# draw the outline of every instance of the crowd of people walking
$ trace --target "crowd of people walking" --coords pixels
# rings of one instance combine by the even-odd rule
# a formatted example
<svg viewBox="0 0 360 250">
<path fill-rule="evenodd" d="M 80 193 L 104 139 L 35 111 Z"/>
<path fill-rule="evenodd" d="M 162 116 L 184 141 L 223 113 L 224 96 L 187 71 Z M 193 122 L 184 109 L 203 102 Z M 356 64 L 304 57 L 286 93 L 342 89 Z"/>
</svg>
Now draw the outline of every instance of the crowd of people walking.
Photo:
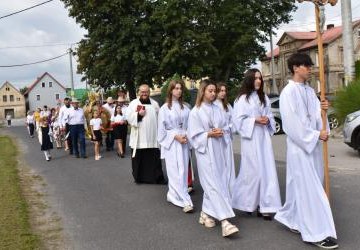
<svg viewBox="0 0 360 250">
<path fill-rule="evenodd" d="M 285 205 L 281 204 L 279 186 L 271 138 L 275 131 L 275 121 L 271 112 L 269 99 L 263 91 L 264 84 L 260 70 L 251 69 L 246 72 L 238 95 L 233 106 L 228 103 L 226 84 L 208 79 L 201 81 L 195 105 L 192 109 L 184 102 L 183 95 L 185 87 L 183 80 L 172 80 L 168 85 L 166 103 L 160 107 L 150 96 L 150 88 L 145 83 L 139 87 L 139 98 L 132 100 L 127 107 L 124 97 L 120 96 L 115 106 L 113 100 L 110 96 L 104 106 L 97 102 L 98 108 L 92 115 L 90 122 L 91 139 L 94 143 L 95 160 L 101 159 L 102 134 L 106 135 L 106 150 L 113 150 L 116 146 L 116 154 L 123 159 L 125 155 L 127 128 L 131 127 L 130 140 L 132 172 L 135 183 L 168 184 L 167 201 L 182 209 L 185 213 L 194 212 L 194 205 L 188 191 L 189 177 L 193 174 L 191 154 L 191 149 L 195 156 L 199 180 L 204 193 L 198 222 L 208 228 L 215 227 L 218 221 L 222 229 L 222 236 L 227 237 L 239 232 L 239 228 L 229 220 L 235 216 L 234 209 L 250 213 L 256 213 L 266 220 L 276 220 L 286 226 L 292 232 L 301 234 L 302 240 L 325 249 L 337 248 L 335 227 L 329 202 L 323 187 L 323 177 L 321 141 L 327 141 L 329 131 L 322 129 L 320 110 L 327 110 L 329 105 L 327 101 L 319 102 L 313 89 L 307 85 L 313 63 L 308 55 L 297 53 L 288 58 L 288 67 L 292 74 L 292 78 L 280 94 L 280 109 L 283 125 L 283 129 L 287 136 L 287 157 L 286 198 Z M 85 122 L 84 110 L 79 107 L 79 101 L 65 97 L 64 106 L 48 111 L 47 107 L 27 116 L 27 123 L 31 138 L 36 130 L 47 161 L 51 160 L 50 150 L 54 139 L 58 148 L 65 146 L 65 150 L 76 157 L 86 158 L 85 137 Z M 232 139 L 235 132 L 241 136 L 241 154 L 240 171 L 236 177 Z M 105 111 L 110 113 L 109 127 L 105 128 L 100 115 Z M 161 159 L 165 161 L 167 181 L 163 173 Z"/>
</svg>

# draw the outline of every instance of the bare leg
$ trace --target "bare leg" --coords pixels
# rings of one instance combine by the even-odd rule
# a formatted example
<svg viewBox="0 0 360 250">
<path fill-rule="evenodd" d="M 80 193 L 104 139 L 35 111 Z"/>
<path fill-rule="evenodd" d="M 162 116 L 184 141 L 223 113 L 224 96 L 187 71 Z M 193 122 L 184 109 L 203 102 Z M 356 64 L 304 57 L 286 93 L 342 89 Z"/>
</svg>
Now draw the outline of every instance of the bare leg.
<svg viewBox="0 0 360 250">
<path fill-rule="evenodd" d="M 94 142 L 94 146 L 95 160 L 99 159 L 99 142 L 95 141 L 97 142 Z"/>
<path fill-rule="evenodd" d="M 119 141 L 118 144 L 118 148 L 120 152 L 120 156 L 123 158 L 124 157 L 123 146 L 123 142 L 120 138 L 118 141 Z"/>
</svg>

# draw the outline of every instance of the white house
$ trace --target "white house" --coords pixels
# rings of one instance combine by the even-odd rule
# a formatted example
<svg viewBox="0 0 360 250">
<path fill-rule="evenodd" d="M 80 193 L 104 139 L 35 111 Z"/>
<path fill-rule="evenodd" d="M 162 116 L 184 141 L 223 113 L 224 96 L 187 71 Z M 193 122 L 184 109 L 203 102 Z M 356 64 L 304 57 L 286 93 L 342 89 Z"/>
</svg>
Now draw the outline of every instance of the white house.
<svg viewBox="0 0 360 250">
<path fill-rule="evenodd" d="M 66 88 L 61 84 L 52 76 L 46 71 L 42 76 L 38 77 L 34 83 L 28 87 L 27 91 L 24 93 L 25 99 L 26 97 L 27 106 L 29 110 L 34 110 L 39 107 L 46 105 L 50 108 L 55 107 L 59 102 L 59 101 L 66 97 Z"/>
</svg>

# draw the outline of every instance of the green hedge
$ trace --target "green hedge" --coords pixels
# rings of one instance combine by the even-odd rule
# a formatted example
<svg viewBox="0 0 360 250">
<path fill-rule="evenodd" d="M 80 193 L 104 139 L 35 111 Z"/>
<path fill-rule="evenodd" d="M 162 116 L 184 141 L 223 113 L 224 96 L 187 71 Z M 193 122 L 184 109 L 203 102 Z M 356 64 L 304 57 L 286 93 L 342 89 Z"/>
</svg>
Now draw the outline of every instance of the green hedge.
<svg viewBox="0 0 360 250">
<path fill-rule="evenodd" d="M 338 92 L 337 91 L 336 97 L 333 104 L 337 116 L 341 122 L 343 122 L 348 114 L 349 114 L 358 110 L 360 110 L 360 78 L 358 78 L 358 79 L 351 83 L 347 86 L 342 89 Z"/>
<path fill-rule="evenodd" d="M 360 60 L 357 60 L 355 63 L 355 77 L 356 79 L 360 79 Z"/>
</svg>

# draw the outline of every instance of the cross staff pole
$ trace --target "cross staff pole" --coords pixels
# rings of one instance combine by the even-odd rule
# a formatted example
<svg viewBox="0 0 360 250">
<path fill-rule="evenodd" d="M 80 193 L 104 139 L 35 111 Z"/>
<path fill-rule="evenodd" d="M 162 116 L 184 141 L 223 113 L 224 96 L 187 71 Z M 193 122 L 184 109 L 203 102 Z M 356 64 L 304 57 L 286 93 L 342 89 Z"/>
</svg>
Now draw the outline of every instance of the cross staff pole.
<svg viewBox="0 0 360 250">
<path fill-rule="evenodd" d="M 316 31 L 317 33 L 318 54 L 319 62 L 319 69 L 320 91 L 320 97 L 321 101 L 325 100 L 326 87 L 325 87 L 324 64 L 324 59 L 323 42 L 322 35 L 320 29 L 320 12 L 319 5 L 315 4 Z M 330 180 L 329 173 L 328 150 L 328 145 L 327 141 L 323 141 L 323 150 L 324 172 L 324 177 L 325 191 L 329 200 L 330 200 Z M 322 129 L 325 130 L 327 129 L 327 111 L 323 109 L 321 111 L 322 125 Z"/>
<path fill-rule="evenodd" d="M 320 29 L 320 10 L 319 5 L 323 6 L 329 3 L 333 6 L 337 4 L 337 0 L 298 0 L 299 3 L 302 3 L 304 1 L 308 1 L 314 3 L 315 7 L 315 12 L 316 26 L 317 38 L 319 63 L 319 67 L 320 93 L 320 97 L 321 101 L 325 100 L 325 95 L 326 91 L 325 87 L 324 66 L 324 56 L 323 47 L 322 32 Z M 323 150 L 324 172 L 324 177 L 325 191 L 329 200 L 330 200 L 330 179 L 329 174 L 328 151 L 328 145 L 326 141 L 323 144 Z M 327 111 L 322 109 L 321 111 L 322 125 L 322 129 L 325 130 L 327 129 Z"/>
</svg>

